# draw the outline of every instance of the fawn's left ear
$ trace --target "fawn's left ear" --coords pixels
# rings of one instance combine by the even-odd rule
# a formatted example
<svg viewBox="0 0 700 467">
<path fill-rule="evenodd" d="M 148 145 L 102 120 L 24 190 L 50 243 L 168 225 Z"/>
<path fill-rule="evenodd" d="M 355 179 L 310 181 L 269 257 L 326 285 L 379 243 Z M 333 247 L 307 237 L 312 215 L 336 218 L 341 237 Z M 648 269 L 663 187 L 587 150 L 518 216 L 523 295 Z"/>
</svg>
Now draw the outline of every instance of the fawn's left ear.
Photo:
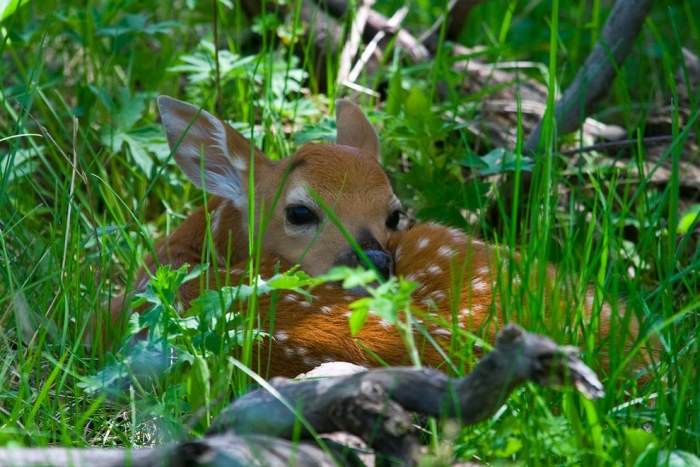
<svg viewBox="0 0 700 467">
<path fill-rule="evenodd" d="M 380 153 L 379 139 L 375 130 L 363 112 L 357 105 L 350 101 L 345 99 L 341 99 L 336 101 L 337 144 L 355 147 L 362 149 L 374 155 L 379 159 Z"/>
<path fill-rule="evenodd" d="M 252 153 L 256 156 L 256 165 L 262 165 L 267 162 L 262 153 L 255 149 L 250 142 L 235 130 L 216 117 L 196 106 L 165 96 L 160 96 L 157 102 L 162 121 L 174 158 L 187 177 L 197 186 L 204 189 L 208 192 L 231 200 L 237 208 L 242 208 L 247 205 L 247 184 L 249 161 Z"/>
</svg>

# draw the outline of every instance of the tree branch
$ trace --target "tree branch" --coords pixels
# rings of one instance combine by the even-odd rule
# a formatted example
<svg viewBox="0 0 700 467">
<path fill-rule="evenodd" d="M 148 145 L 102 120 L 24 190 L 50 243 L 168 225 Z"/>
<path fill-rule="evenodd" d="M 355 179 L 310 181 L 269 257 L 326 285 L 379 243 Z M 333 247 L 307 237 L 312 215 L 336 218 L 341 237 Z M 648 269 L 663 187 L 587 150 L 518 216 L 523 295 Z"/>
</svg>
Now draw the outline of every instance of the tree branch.
<svg viewBox="0 0 700 467">
<path fill-rule="evenodd" d="M 314 444 L 290 442 L 297 437 L 311 440 L 312 434 L 345 431 L 360 437 L 379 454 L 403 465 L 412 465 L 419 445 L 408 411 L 455 419 L 464 425 L 477 423 L 491 416 L 517 386 L 528 381 L 547 386 L 574 385 L 586 398 L 602 397 L 602 386 L 593 372 L 578 359 L 574 348 L 559 346 L 546 337 L 528 333 L 518 326 L 510 324 L 499 333 L 494 350 L 477 365 L 472 373 L 461 379 L 449 378 L 438 370 L 425 368 L 394 368 L 378 369 L 343 377 L 297 381 L 279 377 L 269 382 L 274 390 L 258 389 L 238 399 L 225 409 L 213 423 L 211 433 L 203 439 L 156 448 L 135 450 L 104 449 L 0 449 L 0 465 L 41 462 L 45 465 L 122 465 L 126 462 L 134 466 L 162 464 L 167 465 L 211 465 L 214 461 L 232 465 L 284 463 L 292 459 L 299 465 L 333 465 L 334 458 L 344 464 L 358 462 L 350 453 L 343 454 L 331 444 L 324 450 Z"/>
<path fill-rule="evenodd" d="M 556 105 L 555 116 L 558 134 L 563 134 L 571 132 L 580 127 L 592 105 L 602 98 L 610 87 L 619 67 L 623 63 L 639 33 L 652 4 L 652 0 L 617 0 L 602 30 L 600 38 L 570 86 Z M 535 151 L 539 145 L 542 123 L 542 119 L 529 136 L 524 147 L 525 152 Z"/>
</svg>

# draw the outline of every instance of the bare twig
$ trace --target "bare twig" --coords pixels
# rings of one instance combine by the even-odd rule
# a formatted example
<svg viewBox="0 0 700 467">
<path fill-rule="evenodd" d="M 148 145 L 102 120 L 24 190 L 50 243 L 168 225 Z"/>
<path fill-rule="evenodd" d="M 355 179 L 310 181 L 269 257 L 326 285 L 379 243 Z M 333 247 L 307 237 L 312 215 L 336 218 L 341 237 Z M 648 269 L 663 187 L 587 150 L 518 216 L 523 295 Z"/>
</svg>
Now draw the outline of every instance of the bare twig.
<svg viewBox="0 0 700 467">
<path fill-rule="evenodd" d="M 560 151 L 560 154 L 565 155 L 570 155 L 586 153 L 596 151 L 609 151 L 634 145 L 640 144 L 640 140 L 636 139 L 625 139 L 627 140 L 612 141 L 600 143 L 583 147 L 564 150 Z M 645 146 L 656 144 L 666 143 L 674 140 L 674 136 L 670 135 L 662 135 L 658 136 L 651 136 L 642 138 L 641 141 Z M 696 134 L 692 132 L 688 134 L 688 138 L 694 138 Z"/>
<path fill-rule="evenodd" d="M 369 12 L 374 0 L 360 0 L 358 9 L 352 23 L 349 40 L 345 44 L 341 53 L 337 80 L 342 83 L 348 79 L 354 57 L 357 55 L 362 41 L 362 34 L 368 19 Z"/>
<path fill-rule="evenodd" d="M 375 35 L 366 47 L 355 65 L 348 75 L 347 81 L 354 83 L 357 79 L 361 71 L 378 48 L 381 41 L 386 37 L 388 30 L 395 31 L 400 25 L 408 12 L 408 7 L 401 7 L 387 22 L 387 28 L 380 31 Z"/>
<path fill-rule="evenodd" d="M 639 33 L 652 4 L 652 0 L 617 0 L 602 30 L 600 38 L 572 83 L 556 105 L 555 116 L 558 134 L 564 134 L 573 131 L 581 125 L 591 106 L 605 95 L 619 67 L 623 63 Z M 539 144 L 542 124 L 541 120 L 528 138 L 524 146 L 524 151 L 529 152 L 535 151 Z"/>
</svg>

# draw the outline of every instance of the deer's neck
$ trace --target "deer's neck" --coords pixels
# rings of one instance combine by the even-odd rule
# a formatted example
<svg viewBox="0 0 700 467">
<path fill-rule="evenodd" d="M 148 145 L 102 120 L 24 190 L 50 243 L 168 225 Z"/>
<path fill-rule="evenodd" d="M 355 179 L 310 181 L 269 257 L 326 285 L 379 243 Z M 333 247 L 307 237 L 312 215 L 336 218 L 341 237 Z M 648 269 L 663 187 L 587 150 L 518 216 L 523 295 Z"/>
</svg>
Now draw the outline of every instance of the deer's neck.
<svg viewBox="0 0 700 467">
<path fill-rule="evenodd" d="M 156 249 L 156 255 L 160 264 L 170 264 L 175 268 L 188 264 L 192 266 L 209 262 L 210 268 L 224 269 L 233 265 L 248 257 L 248 244 L 246 223 L 242 217 L 241 212 L 235 209 L 231 201 L 218 197 L 213 197 L 203 206 L 189 216 L 174 232 L 158 245 Z M 149 269 L 153 269 L 153 265 L 149 263 Z"/>
</svg>

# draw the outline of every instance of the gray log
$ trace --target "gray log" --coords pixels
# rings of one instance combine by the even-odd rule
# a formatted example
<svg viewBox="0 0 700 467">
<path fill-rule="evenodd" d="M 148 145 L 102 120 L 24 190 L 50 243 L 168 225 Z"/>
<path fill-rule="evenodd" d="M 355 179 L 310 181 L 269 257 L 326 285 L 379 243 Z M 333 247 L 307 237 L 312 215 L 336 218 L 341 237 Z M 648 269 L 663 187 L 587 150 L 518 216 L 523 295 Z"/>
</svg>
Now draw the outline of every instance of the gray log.
<svg viewBox="0 0 700 467">
<path fill-rule="evenodd" d="M 476 423 L 491 416 L 518 385 L 528 381 L 547 386 L 574 385 L 586 398 L 602 397 L 603 389 L 595 374 L 578 359 L 576 348 L 557 346 L 550 338 L 528 333 L 512 323 L 500 332 L 494 349 L 465 378 L 453 379 L 434 369 L 420 368 L 397 368 L 377 369 L 344 377 L 299 381 L 276 377 L 270 383 L 275 390 L 258 389 L 242 397 L 227 407 L 213 423 L 211 433 L 203 439 L 148 449 L 72 449 L 64 448 L 0 450 L 0 465 L 45 465 L 60 466 L 129 465 L 136 466 L 159 465 L 188 466 L 213 465 L 286 465 L 291 461 L 303 466 L 354 465 L 360 463 L 352 452 L 344 452 L 336 445 L 324 442 L 324 449 L 314 444 L 288 441 L 299 437 L 312 440 L 312 434 L 346 431 L 363 439 L 382 459 L 412 466 L 418 444 L 409 412 L 456 419 L 463 425 Z"/>
</svg>

